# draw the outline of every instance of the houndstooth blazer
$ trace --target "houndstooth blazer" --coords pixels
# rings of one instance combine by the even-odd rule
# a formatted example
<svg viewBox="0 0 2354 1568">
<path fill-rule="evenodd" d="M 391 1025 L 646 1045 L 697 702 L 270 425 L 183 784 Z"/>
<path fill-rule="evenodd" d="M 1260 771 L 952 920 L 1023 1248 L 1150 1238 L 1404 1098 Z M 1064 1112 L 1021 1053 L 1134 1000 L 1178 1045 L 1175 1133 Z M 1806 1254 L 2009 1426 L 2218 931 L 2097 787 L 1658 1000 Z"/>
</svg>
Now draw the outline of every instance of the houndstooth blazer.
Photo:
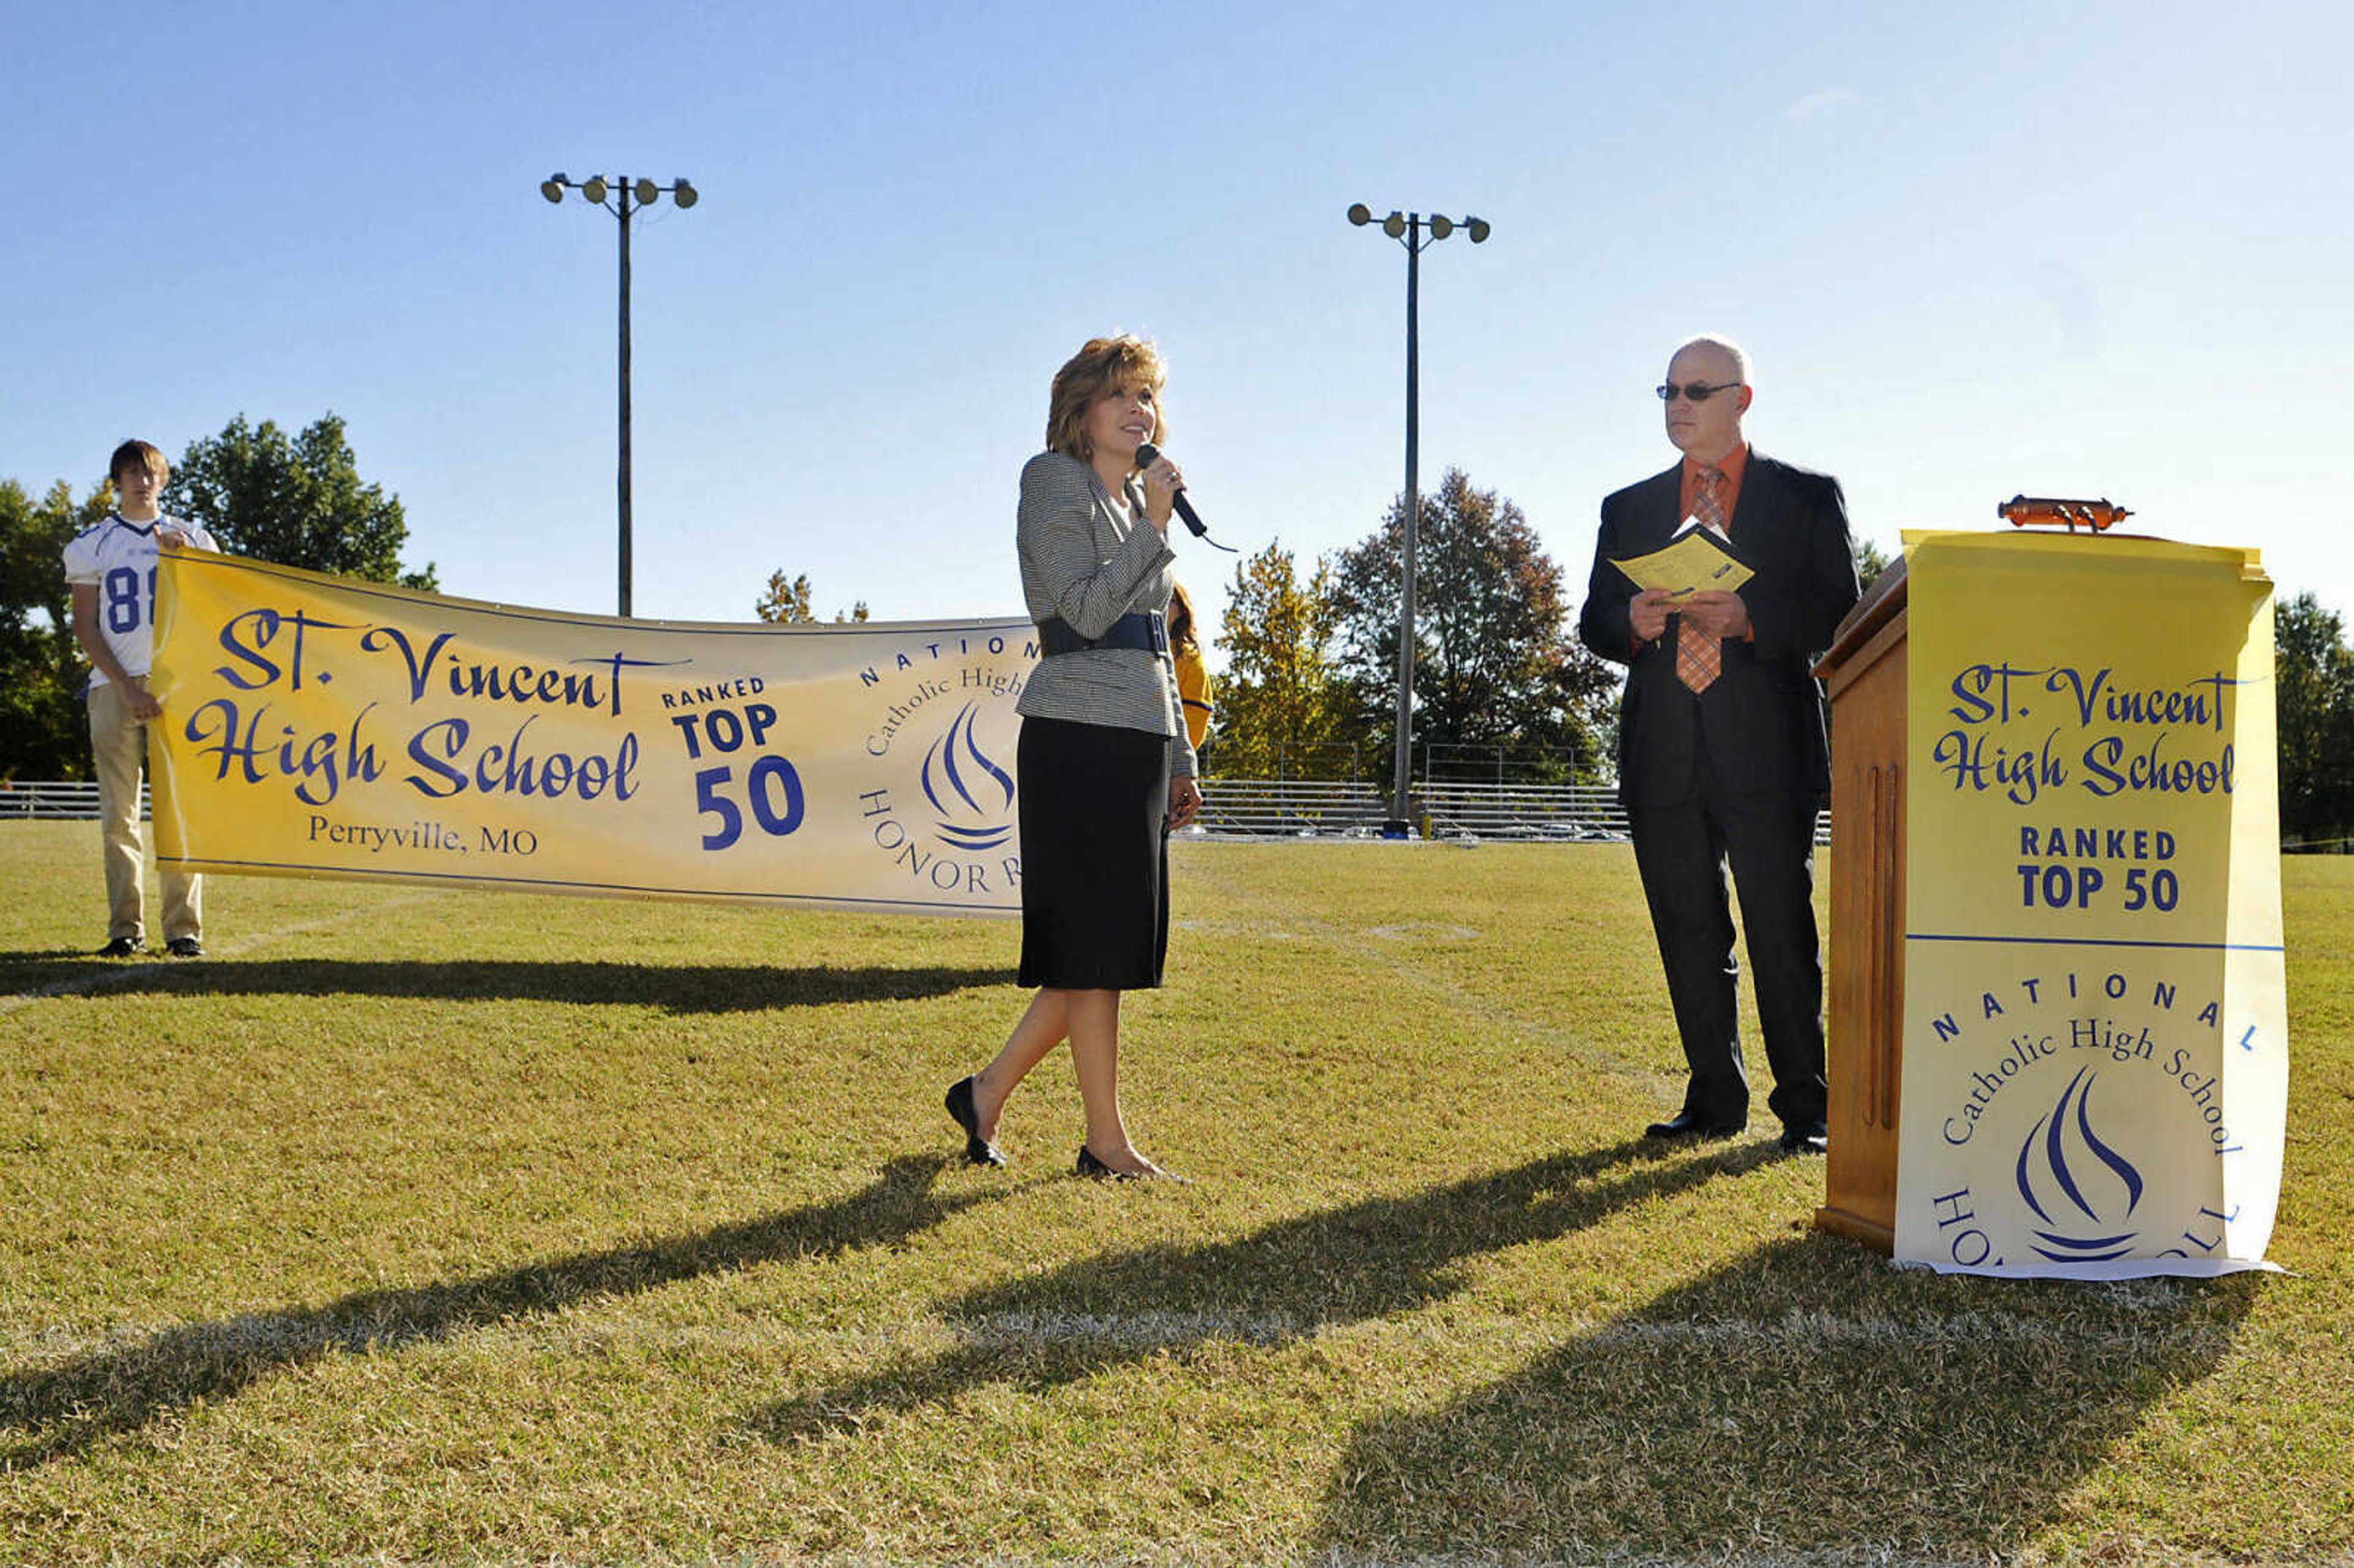
<svg viewBox="0 0 2354 1568">
<path fill-rule="evenodd" d="M 1175 556 L 1160 531 L 1143 523 L 1143 498 L 1131 483 L 1127 490 L 1133 524 L 1117 517 L 1100 481 L 1087 463 L 1051 450 L 1032 458 L 1022 473 L 1016 543 L 1026 605 L 1034 622 L 1058 617 L 1084 638 L 1100 637 L 1124 613 L 1168 609 Z M 1136 649 L 1090 649 L 1042 660 L 1016 705 L 1021 715 L 1146 731 L 1169 739 L 1172 777 L 1193 777 L 1197 766 L 1183 721 L 1172 658 Z"/>
</svg>

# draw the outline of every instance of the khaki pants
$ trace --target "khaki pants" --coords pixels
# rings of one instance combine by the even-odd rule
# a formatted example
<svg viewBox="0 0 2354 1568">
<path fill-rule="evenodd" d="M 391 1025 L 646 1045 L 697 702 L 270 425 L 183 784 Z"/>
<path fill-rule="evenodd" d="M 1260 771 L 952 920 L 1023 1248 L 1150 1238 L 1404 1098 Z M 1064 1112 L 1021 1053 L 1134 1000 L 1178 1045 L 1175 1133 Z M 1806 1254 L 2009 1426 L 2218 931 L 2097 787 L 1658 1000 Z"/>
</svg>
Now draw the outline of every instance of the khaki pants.
<svg viewBox="0 0 2354 1568">
<path fill-rule="evenodd" d="M 143 850 L 140 815 L 140 791 L 146 748 L 146 725 L 133 716 L 127 704 L 112 683 L 100 683 L 90 687 L 87 703 L 100 799 L 103 862 L 110 909 L 109 938 L 143 941 Z M 201 876 L 167 868 L 160 872 L 164 906 L 164 935 L 166 942 L 185 937 L 201 939 Z"/>
</svg>

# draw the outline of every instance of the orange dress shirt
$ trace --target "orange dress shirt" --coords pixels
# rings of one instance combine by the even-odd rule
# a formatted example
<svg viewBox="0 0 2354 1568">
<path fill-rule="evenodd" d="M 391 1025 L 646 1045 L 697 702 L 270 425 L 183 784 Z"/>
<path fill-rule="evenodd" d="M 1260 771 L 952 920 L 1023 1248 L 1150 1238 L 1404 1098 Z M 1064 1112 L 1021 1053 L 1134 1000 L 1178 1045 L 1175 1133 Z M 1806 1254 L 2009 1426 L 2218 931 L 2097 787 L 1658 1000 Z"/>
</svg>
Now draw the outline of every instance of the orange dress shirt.
<svg viewBox="0 0 2354 1568">
<path fill-rule="evenodd" d="M 1705 464 L 1687 454 L 1681 464 L 1679 523 L 1694 515 L 1702 470 L 1714 466 L 1724 477 L 1719 493 L 1729 537 L 1730 523 L 1734 512 L 1750 448 L 1744 442 L 1714 464 Z M 1638 637 L 1634 641 L 1638 652 L 1649 643 Z M 1754 627 L 1742 640 L 1754 642 Z"/>
<path fill-rule="evenodd" d="M 1705 468 L 1713 466 L 1724 475 L 1724 481 L 1720 489 L 1720 497 L 1729 535 L 1730 521 L 1735 510 L 1749 450 L 1744 442 L 1714 464 L 1703 464 L 1687 454 L 1681 464 L 1681 476 L 1680 522 L 1693 515 L 1700 488 L 1701 474 Z"/>
</svg>

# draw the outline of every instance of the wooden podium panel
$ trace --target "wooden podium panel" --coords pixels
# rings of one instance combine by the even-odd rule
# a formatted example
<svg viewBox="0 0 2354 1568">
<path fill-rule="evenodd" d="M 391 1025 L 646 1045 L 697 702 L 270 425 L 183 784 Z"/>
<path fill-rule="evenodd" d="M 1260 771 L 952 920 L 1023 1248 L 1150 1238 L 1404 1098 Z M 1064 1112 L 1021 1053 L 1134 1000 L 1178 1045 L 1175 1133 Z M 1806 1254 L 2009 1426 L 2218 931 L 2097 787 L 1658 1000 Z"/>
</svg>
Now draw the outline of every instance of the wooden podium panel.
<svg viewBox="0 0 2354 1568">
<path fill-rule="evenodd" d="M 1829 944 L 1827 1062 L 1829 1150 L 1826 1165 L 1826 1202 L 1815 1215 L 1817 1227 L 1893 1251 L 1904 966 L 1907 658 L 1904 564 L 1901 559 L 1890 566 L 1843 623 L 1815 673 L 1824 680 L 1831 707 L 1830 932 Z"/>
</svg>

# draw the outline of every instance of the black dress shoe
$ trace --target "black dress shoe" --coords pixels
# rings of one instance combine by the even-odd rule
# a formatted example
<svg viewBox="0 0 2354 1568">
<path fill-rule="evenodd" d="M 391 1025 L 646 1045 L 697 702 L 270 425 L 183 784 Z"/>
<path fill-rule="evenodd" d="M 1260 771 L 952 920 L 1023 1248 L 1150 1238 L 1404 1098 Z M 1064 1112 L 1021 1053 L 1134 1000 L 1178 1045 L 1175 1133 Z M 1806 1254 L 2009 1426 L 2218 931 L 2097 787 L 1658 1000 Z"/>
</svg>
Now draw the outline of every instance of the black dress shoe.
<svg viewBox="0 0 2354 1568">
<path fill-rule="evenodd" d="M 1821 1127 L 1786 1127 L 1779 1139 L 1779 1149 L 1786 1154 L 1827 1154 L 1827 1133 Z"/>
<path fill-rule="evenodd" d="M 981 1137 L 978 1130 L 978 1119 L 973 1095 L 974 1078 L 968 1076 L 950 1086 L 945 1097 L 945 1108 L 966 1134 L 965 1160 L 971 1165 L 1003 1167 L 1007 1159 L 992 1142 Z"/>
<path fill-rule="evenodd" d="M 142 950 L 140 945 L 132 938 L 125 937 L 111 938 L 97 953 L 99 957 L 123 958 L 137 956 Z"/>
<path fill-rule="evenodd" d="M 1657 1139 L 1720 1139 L 1733 1137 L 1744 1130 L 1740 1126 L 1710 1121 L 1687 1109 L 1680 1112 L 1669 1121 L 1650 1124 L 1646 1129 L 1645 1137 Z"/>
</svg>

